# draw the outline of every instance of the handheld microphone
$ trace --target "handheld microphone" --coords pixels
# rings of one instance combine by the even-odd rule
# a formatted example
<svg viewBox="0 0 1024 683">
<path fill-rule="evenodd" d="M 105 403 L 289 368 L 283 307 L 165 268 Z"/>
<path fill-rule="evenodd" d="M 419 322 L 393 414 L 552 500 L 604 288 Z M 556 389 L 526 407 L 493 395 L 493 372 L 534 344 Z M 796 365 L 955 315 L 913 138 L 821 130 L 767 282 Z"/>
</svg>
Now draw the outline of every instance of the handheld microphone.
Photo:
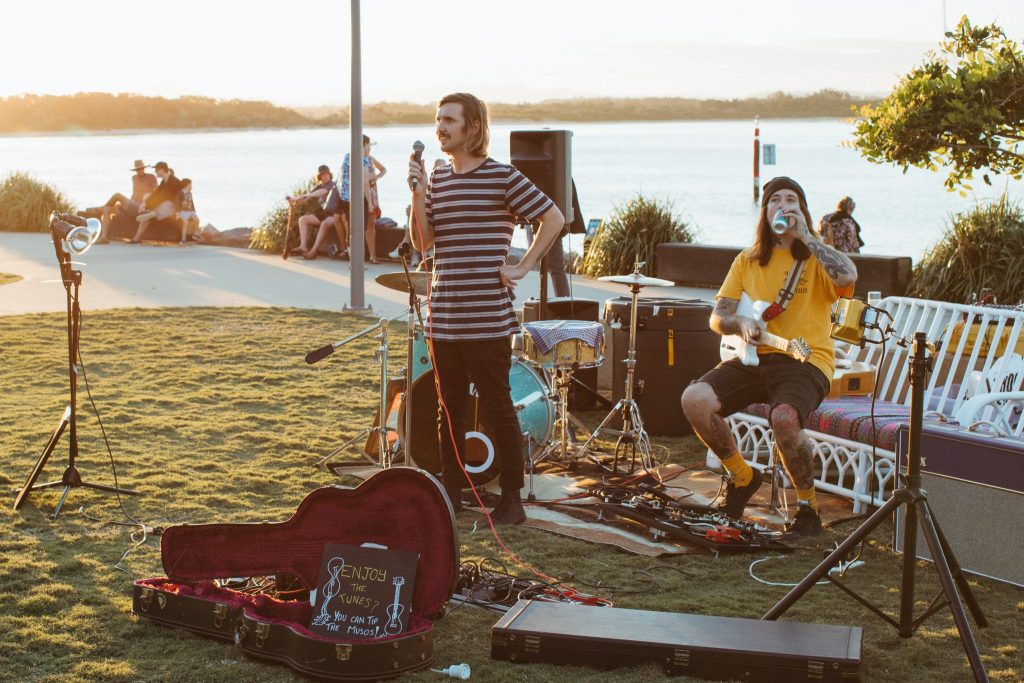
<svg viewBox="0 0 1024 683">
<path fill-rule="evenodd" d="M 426 145 L 418 140 L 413 143 L 413 149 L 414 153 L 413 158 L 418 165 L 422 162 L 422 155 Z M 410 190 L 415 191 L 418 183 L 416 179 L 410 176 L 409 183 Z"/>
</svg>

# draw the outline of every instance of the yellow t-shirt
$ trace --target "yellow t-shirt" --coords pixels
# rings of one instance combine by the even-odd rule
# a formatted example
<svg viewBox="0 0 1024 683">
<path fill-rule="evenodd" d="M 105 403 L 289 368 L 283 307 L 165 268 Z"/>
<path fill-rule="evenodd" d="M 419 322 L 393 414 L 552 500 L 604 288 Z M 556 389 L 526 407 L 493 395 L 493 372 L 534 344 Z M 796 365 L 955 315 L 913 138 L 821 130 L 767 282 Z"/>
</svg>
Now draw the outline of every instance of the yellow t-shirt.
<svg viewBox="0 0 1024 683">
<path fill-rule="evenodd" d="M 785 339 L 803 338 L 813 351 L 808 362 L 818 368 L 831 380 L 834 373 L 834 348 L 830 335 L 830 314 L 832 306 L 839 296 L 851 296 L 853 287 L 837 288 L 816 257 L 811 254 L 798 281 L 793 297 L 783 313 L 767 323 L 767 331 Z M 796 261 L 788 248 L 777 248 L 773 250 L 769 263 L 763 267 L 755 260 L 750 258 L 747 250 L 739 254 L 733 262 L 726 278 L 717 294 L 719 298 L 739 299 L 743 291 L 754 301 L 774 302 L 785 285 Z M 758 347 L 758 354 L 785 352 L 763 345 Z"/>
</svg>

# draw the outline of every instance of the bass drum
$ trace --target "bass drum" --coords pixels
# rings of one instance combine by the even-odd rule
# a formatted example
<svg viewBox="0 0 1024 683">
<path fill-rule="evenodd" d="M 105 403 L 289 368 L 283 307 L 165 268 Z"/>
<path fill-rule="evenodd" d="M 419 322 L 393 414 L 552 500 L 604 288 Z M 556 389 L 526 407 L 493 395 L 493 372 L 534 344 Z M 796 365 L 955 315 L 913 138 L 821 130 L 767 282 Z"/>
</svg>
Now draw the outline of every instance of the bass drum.
<svg viewBox="0 0 1024 683">
<path fill-rule="evenodd" d="M 549 397 L 549 391 L 543 377 L 522 361 L 513 360 L 509 377 L 512 398 L 522 434 L 529 434 L 534 450 L 545 445 L 550 438 L 555 418 L 553 404 Z M 411 392 L 411 403 L 413 411 L 411 443 L 412 459 L 416 465 L 440 478 L 442 469 L 438 441 L 438 412 L 439 404 L 433 370 L 414 380 Z M 466 425 L 466 450 L 463 463 L 475 486 L 479 487 L 495 479 L 499 472 L 493 431 L 479 415 L 476 394 L 471 386 L 468 410 L 470 424 Z M 400 408 L 398 418 L 398 430 L 401 441 L 405 444 L 406 400 Z"/>
</svg>

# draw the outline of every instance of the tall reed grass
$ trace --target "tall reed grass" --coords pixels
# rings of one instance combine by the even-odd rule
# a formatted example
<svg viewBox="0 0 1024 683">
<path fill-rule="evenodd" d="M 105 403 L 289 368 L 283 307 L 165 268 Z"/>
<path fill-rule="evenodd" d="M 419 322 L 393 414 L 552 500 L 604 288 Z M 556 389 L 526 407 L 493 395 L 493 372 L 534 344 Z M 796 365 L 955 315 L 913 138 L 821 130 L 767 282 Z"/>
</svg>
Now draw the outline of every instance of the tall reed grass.
<svg viewBox="0 0 1024 683">
<path fill-rule="evenodd" d="M 282 198 L 265 215 L 258 226 L 253 230 L 250 249 L 279 253 L 283 251 L 288 219 L 289 207 L 287 202 Z M 319 201 L 315 200 L 307 200 L 296 205 L 292 212 L 292 228 L 288 246 L 291 249 L 299 246 L 299 233 L 297 227 L 299 217 L 305 214 L 314 213 L 320 220 L 326 216 Z M 316 180 L 309 180 L 295 185 L 289 194 L 295 196 L 309 192 L 316 185 Z"/>
<path fill-rule="evenodd" d="M 71 202 L 59 191 L 52 186 L 37 180 L 30 175 L 22 172 L 13 172 L 0 181 L 0 231 L 25 232 L 47 232 L 51 211 L 73 212 L 74 208 Z"/>
<path fill-rule="evenodd" d="M 579 273 L 593 277 L 631 273 L 634 269 L 635 261 L 640 260 L 646 264 L 641 271 L 651 276 L 655 271 L 655 251 L 658 244 L 668 242 L 694 242 L 696 232 L 673 212 L 673 206 L 671 202 L 648 198 L 638 194 L 621 206 L 615 207 L 610 215 L 602 224 L 594 238 L 585 248 L 582 262 L 577 269 Z"/>
<path fill-rule="evenodd" d="M 989 292 L 1001 304 L 1016 304 L 1024 301 L 1024 209 L 1005 194 L 999 199 L 953 216 L 941 240 L 930 248 L 914 269 L 913 279 L 908 296 L 959 303 L 966 303 Z"/>
</svg>

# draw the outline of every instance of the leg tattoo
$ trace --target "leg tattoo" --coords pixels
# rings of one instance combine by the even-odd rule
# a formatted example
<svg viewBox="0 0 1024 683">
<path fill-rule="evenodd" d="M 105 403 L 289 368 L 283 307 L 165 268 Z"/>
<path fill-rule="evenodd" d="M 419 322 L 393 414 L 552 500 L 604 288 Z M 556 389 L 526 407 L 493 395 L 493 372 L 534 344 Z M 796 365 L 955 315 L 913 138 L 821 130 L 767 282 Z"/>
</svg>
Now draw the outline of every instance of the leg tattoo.
<svg viewBox="0 0 1024 683">
<path fill-rule="evenodd" d="M 785 444 L 777 442 L 778 449 L 782 456 L 783 464 L 790 479 L 798 489 L 812 488 L 814 480 L 814 450 L 809 438 L 801 430 L 795 442 Z"/>
</svg>

